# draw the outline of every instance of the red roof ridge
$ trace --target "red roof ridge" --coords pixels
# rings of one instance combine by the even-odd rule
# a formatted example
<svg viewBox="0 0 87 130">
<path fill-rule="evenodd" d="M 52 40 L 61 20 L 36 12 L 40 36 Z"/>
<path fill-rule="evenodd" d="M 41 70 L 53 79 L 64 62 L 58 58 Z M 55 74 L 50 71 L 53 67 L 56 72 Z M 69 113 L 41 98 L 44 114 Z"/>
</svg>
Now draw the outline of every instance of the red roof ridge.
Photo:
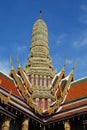
<svg viewBox="0 0 87 130">
<path fill-rule="evenodd" d="M 78 79 L 71 82 L 71 86 L 75 85 L 73 84 L 78 84 L 80 82 L 84 82 L 84 80 L 87 80 L 87 77 L 83 77 L 83 78 Z"/>
<path fill-rule="evenodd" d="M 15 96 L 21 97 L 21 96 L 18 90 L 14 79 L 9 76 L 5 75 L 5 74 L 0 72 L 0 82 L 1 80 L 0 84 L 0 88 L 4 88 L 3 89 L 10 92 L 12 89 L 12 94 L 17 95 Z"/>
<path fill-rule="evenodd" d="M 4 76 L 13 82 L 15 80 L 13 78 L 6 74 L 0 71 L 0 75 L 3 75 Z"/>
</svg>

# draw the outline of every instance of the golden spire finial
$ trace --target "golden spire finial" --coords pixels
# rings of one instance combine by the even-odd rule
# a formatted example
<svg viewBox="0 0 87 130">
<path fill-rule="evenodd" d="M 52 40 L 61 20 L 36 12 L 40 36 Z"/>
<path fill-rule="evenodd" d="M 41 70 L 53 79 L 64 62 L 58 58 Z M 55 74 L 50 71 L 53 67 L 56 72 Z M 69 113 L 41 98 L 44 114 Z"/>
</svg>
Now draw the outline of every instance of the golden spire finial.
<svg viewBox="0 0 87 130">
<path fill-rule="evenodd" d="M 74 60 L 74 64 L 72 70 L 73 72 L 76 68 L 76 60 Z"/>
<path fill-rule="evenodd" d="M 20 65 L 20 63 L 18 57 L 19 56 L 17 56 L 18 68 L 22 67 Z"/>
<path fill-rule="evenodd" d="M 14 70 L 14 67 L 12 61 L 12 56 L 10 56 L 10 63 L 12 67 L 11 70 Z"/>
<path fill-rule="evenodd" d="M 39 18 L 42 19 L 42 10 L 40 10 L 40 14 Z"/>
</svg>

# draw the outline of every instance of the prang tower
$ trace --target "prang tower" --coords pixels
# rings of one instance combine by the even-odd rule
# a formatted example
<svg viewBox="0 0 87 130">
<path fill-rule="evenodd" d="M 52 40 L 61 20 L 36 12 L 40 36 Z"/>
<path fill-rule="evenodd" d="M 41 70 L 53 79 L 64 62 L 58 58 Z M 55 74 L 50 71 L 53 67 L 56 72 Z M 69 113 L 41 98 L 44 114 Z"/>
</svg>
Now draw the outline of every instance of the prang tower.
<svg viewBox="0 0 87 130">
<path fill-rule="evenodd" d="M 43 88 L 49 87 L 51 83 L 54 76 L 55 76 L 56 72 L 53 67 L 51 61 L 50 55 L 49 55 L 48 38 L 48 31 L 46 23 L 42 20 L 41 15 L 40 17 L 34 24 L 32 32 L 32 38 L 31 43 L 30 52 L 27 63 L 24 69 L 26 73 L 29 78 L 29 81 L 37 87 L 41 89 L 41 88 L 45 89 Z"/>
</svg>

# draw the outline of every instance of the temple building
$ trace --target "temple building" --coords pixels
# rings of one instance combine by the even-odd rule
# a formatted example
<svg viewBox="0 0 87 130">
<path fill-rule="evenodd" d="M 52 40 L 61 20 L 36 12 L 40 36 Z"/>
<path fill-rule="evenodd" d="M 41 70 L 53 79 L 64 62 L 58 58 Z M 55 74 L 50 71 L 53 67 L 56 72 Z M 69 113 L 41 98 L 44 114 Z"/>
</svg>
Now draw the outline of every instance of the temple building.
<svg viewBox="0 0 87 130">
<path fill-rule="evenodd" d="M 75 65 L 74 63 L 73 68 L 67 76 L 65 72 L 65 67 L 66 63 L 65 62 L 63 66 L 60 71 L 61 72 L 56 72 L 52 64 L 51 58 L 49 53 L 48 38 L 48 31 L 46 23 L 45 23 L 40 14 L 40 16 L 35 22 L 33 26 L 31 44 L 30 51 L 27 62 L 25 65 L 24 69 L 22 69 L 21 65 L 18 60 L 18 67 L 15 71 L 14 66 L 11 58 L 11 69 L 9 75 L 5 74 L 4 73 L 0 71 L 0 130 L 54 130 L 52 129 L 59 130 L 87 130 L 87 77 L 76 80 L 74 80 L 74 73 Z"/>
</svg>

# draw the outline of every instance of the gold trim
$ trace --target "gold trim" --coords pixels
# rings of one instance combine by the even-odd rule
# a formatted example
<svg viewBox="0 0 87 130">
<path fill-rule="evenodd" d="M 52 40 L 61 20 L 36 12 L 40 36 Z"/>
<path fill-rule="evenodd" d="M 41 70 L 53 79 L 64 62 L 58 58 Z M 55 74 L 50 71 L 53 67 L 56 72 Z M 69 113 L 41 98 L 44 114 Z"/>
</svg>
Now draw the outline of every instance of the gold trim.
<svg viewBox="0 0 87 130">
<path fill-rule="evenodd" d="M 52 86 L 51 90 L 54 95 L 58 87 L 59 83 L 61 80 L 63 75 L 65 75 L 65 72 L 64 67 L 63 67 L 59 76 L 57 80 L 55 85 L 53 86 Z"/>
<path fill-rule="evenodd" d="M 13 91 L 10 91 L 10 94 L 9 92 L 8 96 L 6 96 L 0 93 L 0 98 L 2 103 L 7 104 L 10 102 L 11 97 L 11 93 Z"/>
</svg>

